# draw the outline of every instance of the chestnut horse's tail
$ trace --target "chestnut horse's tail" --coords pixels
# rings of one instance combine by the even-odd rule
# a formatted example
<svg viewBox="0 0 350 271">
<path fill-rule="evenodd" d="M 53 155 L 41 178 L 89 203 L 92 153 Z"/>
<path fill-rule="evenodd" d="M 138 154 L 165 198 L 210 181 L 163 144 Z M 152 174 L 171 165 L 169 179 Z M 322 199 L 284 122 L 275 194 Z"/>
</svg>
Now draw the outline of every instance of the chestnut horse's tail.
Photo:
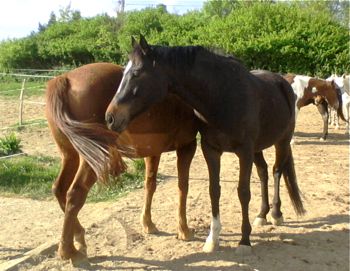
<svg viewBox="0 0 350 271">
<path fill-rule="evenodd" d="M 73 119 L 70 115 L 70 113 L 67 93 L 70 87 L 69 79 L 63 75 L 53 79 L 48 82 L 46 92 L 46 110 L 47 118 L 51 119 L 53 124 L 67 137 L 77 151 L 86 161 L 92 168 L 99 180 L 106 183 L 110 174 L 117 176 L 125 170 L 126 166 L 122 159 L 116 144 L 117 134 L 109 130 L 102 123 L 96 123 L 80 122 Z"/>
<path fill-rule="evenodd" d="M 339 87 L 336 87 L 338 102 L 339 100 L 339 105 L 337 111 L 337 113 L 338 117 L 342 119 L 343 121 L 348 122 L 344 116 L 342 107 L 343 107 L 342 95 L 341 91 Z"/>
<path fill-rule="evenodd" d="M 294 162 L 292 152 L 290 145 L 287 147 L 289 148 L 289 152 L 287 160 L 283 170 L 283 175 L 289 195 L 295 210 L 298 215 L 304 215 L 306 211 L 305 211 L 301 197 L 301 194 L 298 186 L 297 181 L 294 165 Z"/>
</svg>

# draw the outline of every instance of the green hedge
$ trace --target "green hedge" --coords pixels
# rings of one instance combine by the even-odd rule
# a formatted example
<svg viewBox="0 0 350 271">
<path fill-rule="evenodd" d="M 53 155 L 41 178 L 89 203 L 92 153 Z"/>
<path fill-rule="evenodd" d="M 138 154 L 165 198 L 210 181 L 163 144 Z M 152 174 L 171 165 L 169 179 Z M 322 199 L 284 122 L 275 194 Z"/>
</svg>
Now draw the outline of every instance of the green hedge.
<svg viewBox="0 0 350 271">
<path fill-rule="evenodd" d="M 127 54 L 130 49 L 130 35 L 138 36 L 141 32 L 152 44 L 175 45 L 203 45 L 210 48 L 220 49 L 241 58 L 250 69 L 262 68 L 277 72 L 292 72 L 300 74 L 308 74 L 324 77 L 333 73 L 350 73 L 349 50 L 349 32 L 347 28 L 332 12 L 332 2 L 307 1 L 303 2 L 253 2 L 222 0 L 207 2 L 202 11 L 190 12 L 180 16 L 168 13 L 163 5 L 138 11 L 127 12 L 115 19 L 106 15 L 102 15 L 87 19 L 77 19 L 69 21 L 59 21 L 49 25 L 45 29 L 26 38 L 6 41 L 0 43 L 0 69 L 51 67 L 64 65 L 69 66 L 76 66 L 92 62 L 103 61 L 114 62 L 122 64 L 127 61 Z"/>
</svg>

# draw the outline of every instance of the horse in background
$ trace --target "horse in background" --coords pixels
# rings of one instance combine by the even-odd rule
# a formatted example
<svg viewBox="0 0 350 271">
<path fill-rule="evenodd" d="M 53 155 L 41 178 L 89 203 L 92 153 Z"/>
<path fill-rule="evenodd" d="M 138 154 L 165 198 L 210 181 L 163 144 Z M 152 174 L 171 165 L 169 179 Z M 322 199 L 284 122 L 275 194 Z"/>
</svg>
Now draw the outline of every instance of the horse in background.
<svg viewBox="0 0 350 271">
<path fill-rule="evenodd" d="M 337 86 L 340 90 L 341 91 L 342 107 L 342 111 L 344 116 L 346 120 L 346 128 L 345 133 L 347 134 L 349 133 L 349 129 L 350 107 L 350 75 L 337 76 L 336 74 L 333 74 L 325 80 L 330 81 L 334 80 Z M 335 111 L 330 108 L 330 114 L 329 123 L 337 129 L 339 129 L 339 119 Z"/>
<path fill-rule="evenodd" d="M 105 124 L 105 112 L 119 85 L 123 75 L 123 68 L 117 65 L 105 63 L 97 63 L 83 66 L 50 80 L 47 84 L 46 95 L 47 105 L 45 110 L 51 133 L 61 154 L 62 159 L 60 172 L 53 185 L 53 191 L 64 214 L 64 221 L 61 241 L 59 245 L 59 255 L 65 259 L 71 259 L 74 265 L 86 259 L 87 247 L 85 240 L 85 231 L 79 221 L 77 216 L 84 203 L 90 189 L 99 177 L 102 181 L 106 176 L 106 169 L 112 174 L 118 174 L 125 168 L 120 156 L 120 151 L 130 157 L 145 157 L 145 193 L 144 204 L 141 216 L 141 223 L 145 233 L 154 233 L 158 231 L 151 218 L 151 206 L 153 194 L 156 189 L 156 179 L 161 153 L 176 150 L 177 154 L 178 183 L 179 193 L 178 224 L 178 239 L 188 240 L 193 237 L 193 232 L 188 228 L 186 216 L 186 202 L 188 190 L 189 168 L 196 149 L 197 121 L 191 108 L 175 97 L 167 97 L 163 103 L 158 103 L 134 120 L 123 133 L 118 134 L 109 130 Z M 78 246 L 74 246 L 73 237 Z"/>
<path fill-rule="evenodd" d="M 344 119 L 342 111 L 342 101 L 340 91 L 336 88 L 336 84 L 332 81 L 328 81 L 321 79 L 308 76 L 289 74 L 283 76 L 291 85 L 296 96 L 295 104 L 296 118 L 301 108 L 310 104 L 314 104 L 317 108 L 321 115 L 323 120 L 323 132 L 320 140 L 326 140 L 328 133 L 328 121 L 329 117 L 328 110 L 328 105 L 336 110 L 339 116 Z"/>
<path fill-rule="evenodd" d="M 220 193 L 220 160 L 223 152 L 233 152 L 238 156 L 240 168 L 238 188 L 238 195 L 241 205 L 242 214 L 241 239 L 235 252 L 241 255 L 251 253 L 250 235 L 252 230 L 249 220 L 250 180 L 253 162 L 255 164 L 262 184 L 263 203 L 268 202 L 267 184 L 268 178 L 267 164 L 263 156 L 263 150 L 274 145 L 276 150 L 276 157 L 273 173 L 275 184 L 275 196 L 273 200 L 272 216 L 278 218 L 282 216 L 280 212 L 281 201 L 278 196 L 280 177 L 284 176 L 287 188 L 296 213 L 301 215 L 305 212 L 297 183 L 290 141 L 295 127 L 295 115 L 294 95 L 290 85 L 279 75 L 266 71 L 249 72 L 236 58 L 216 54 L 200 46 L 184 46 L 172 47 L 149 45 L 142 35 L 139 43 L 132 39 L 133 50 L 130 55 L 129 68 L 124 74 L 121 85 L 106 112 L 106 120 L 109 128 L 119 132 L 123 131 L 129 122 L 154 104 L 164 99 L 168 93 L 174 93 L 193 108 L 200 120 L 201 147 L 209 170 L 209 189 L 212 211 L 212 219 L 210 233 L 203 248 L 206 253 L 218 250 L 221 226 L 219 209 Z M 269 212 L 270 206 L 263 204 L 264 216 Z"/>
</svg>

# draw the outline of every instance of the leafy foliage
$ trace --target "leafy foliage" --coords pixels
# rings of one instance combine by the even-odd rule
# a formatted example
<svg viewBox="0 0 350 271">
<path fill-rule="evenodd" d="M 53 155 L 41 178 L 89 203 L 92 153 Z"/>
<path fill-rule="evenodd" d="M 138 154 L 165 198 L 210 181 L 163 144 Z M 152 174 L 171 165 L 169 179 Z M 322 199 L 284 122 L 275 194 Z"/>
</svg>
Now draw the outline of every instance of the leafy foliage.
<svg viewBox="0 0 350 271">
<path fill-rule="evenodd" d="M 168 13 L 164 5 L 160 5 L 155 8 L 147 8 L 140 11 L 130 11 L 113 18 L 103 14 L 92 18 L 81 18 L 80 13 L 69 9 L 63 9 L 57 19 L 52 13 L 48 24 L 40 27 L 39 32 L 23 39 L 8 40 L 0 43 L 0 68 L 7 69 L 22 67 L 49 67 L 65 65 L 75 66 L 92 62 L 103 61 L 125 64 L 130 47 L 130 40 L 132 35 L 144 34 L 151 44 L 174 45 L 202 45 L 212 48 L 217 48 L 241 58 L 250 69 L 258 68 L 271 70 L 277 72 L 290 72 L 314 75 L 324 77 L 334 72 L 341 73 L 350 72 L 349 51 L 349 33 L 348 29 L 349 5 L 348 1 L 307 1 L 279 2 L 267 0 L 255 1 L 227 0 L 216 1 L 207 1 L 201 11 L 189 12 L 181 16 Z"/>
<path fill-rule="evenodd" d="M 5 156 L 18 153 L 21 152 L 21 148 L 20 144 L 21 140 L 19 138 L 18 139 L 14 133 L 11 134 L 2 138 L 0 138 L 0 156 Z"/>
</svg>

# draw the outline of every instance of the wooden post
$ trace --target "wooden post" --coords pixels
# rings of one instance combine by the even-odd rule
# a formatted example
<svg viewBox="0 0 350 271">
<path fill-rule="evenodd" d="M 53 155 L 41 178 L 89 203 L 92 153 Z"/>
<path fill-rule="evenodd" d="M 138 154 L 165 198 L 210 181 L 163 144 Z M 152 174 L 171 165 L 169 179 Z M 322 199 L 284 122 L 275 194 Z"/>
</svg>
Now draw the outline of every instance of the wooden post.
<svg viewBox="0 0 350 271">
<path fill-rule="evenodd" d="M 22 126 L 23 122 L 23 98 L 24 94 L 25 86 L 26 79 L 24 77 L 22 84 L 21 93 L 20 91 L 19 112 L 19 126 Z"/>
</svg>

